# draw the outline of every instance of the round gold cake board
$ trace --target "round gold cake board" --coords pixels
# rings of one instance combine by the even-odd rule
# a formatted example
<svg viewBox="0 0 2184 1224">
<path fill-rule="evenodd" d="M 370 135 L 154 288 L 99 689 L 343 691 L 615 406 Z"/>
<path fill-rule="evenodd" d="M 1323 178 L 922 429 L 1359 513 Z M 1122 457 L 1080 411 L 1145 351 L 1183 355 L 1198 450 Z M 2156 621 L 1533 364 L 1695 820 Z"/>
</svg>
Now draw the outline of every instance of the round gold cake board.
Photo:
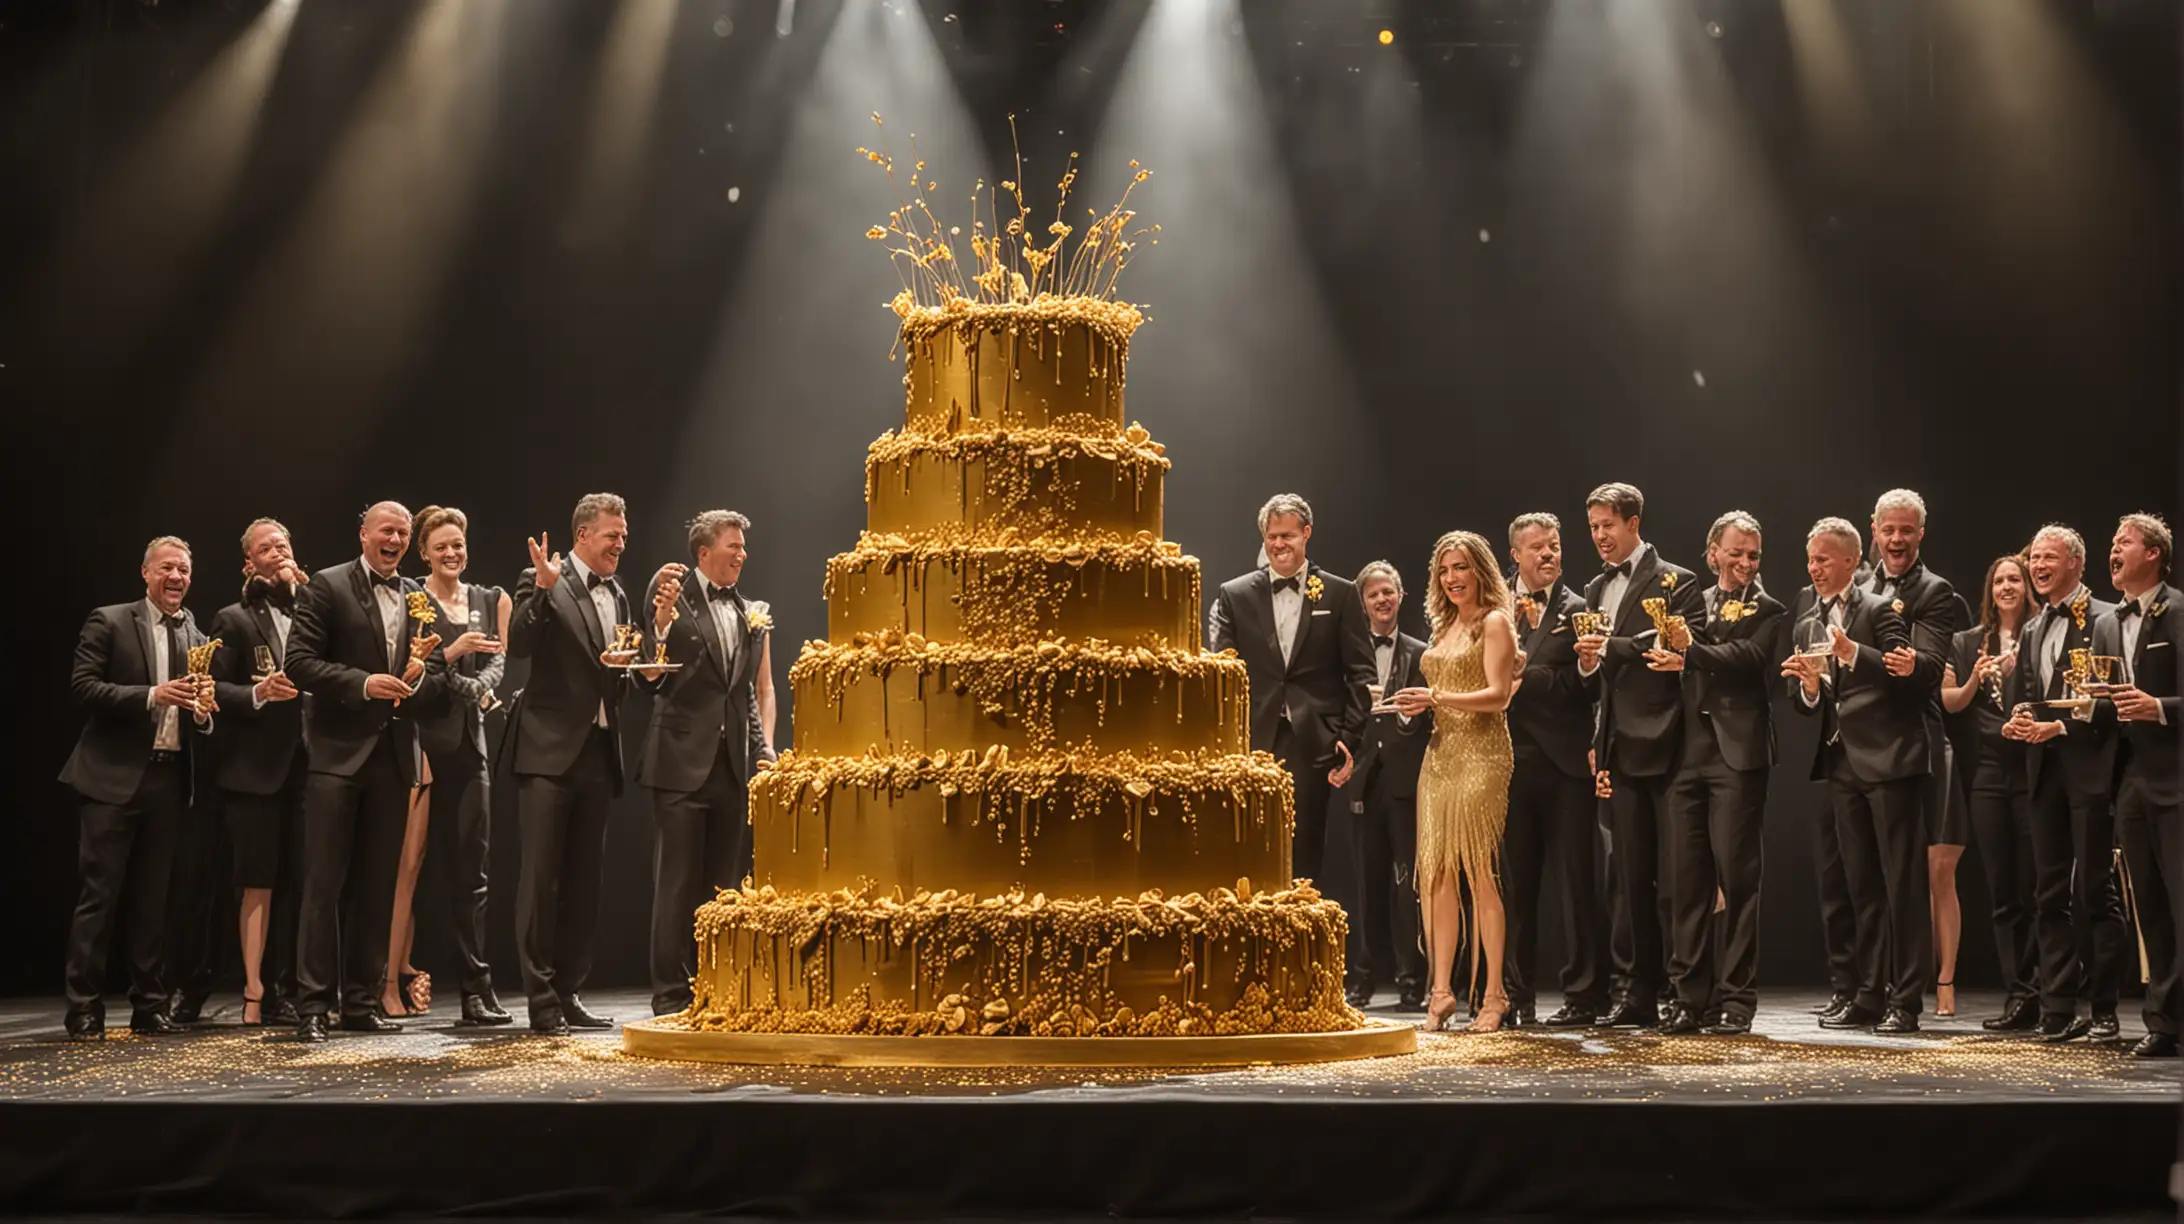
<svg viewBox="0 0 2184 1224">
<path fill-rule="evenodd" d="M 1084 1037 L 872 1036 L 692 1031 L 647 1021 L 626 1024 L 621 1032 L 624 1052 L 645 1058 L 726 1063 L 863 1067 L 1193 1067 L 1330 1062 L 1415 1053 L 1417 1029 L 1411 1025 L 1369 1019 L 1364 1028 L 1342 1032 L 1189 1037 Z"/>
</svg>

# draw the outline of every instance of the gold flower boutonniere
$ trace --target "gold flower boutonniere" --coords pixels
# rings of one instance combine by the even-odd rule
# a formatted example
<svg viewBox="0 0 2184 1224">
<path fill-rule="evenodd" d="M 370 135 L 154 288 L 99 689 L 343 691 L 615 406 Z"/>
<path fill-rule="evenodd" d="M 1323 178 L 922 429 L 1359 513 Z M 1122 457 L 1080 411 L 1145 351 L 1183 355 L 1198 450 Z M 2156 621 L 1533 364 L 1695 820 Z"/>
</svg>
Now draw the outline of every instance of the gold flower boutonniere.
<svg viewBox="0 0 2184 1224">
<path fill-rule="evenodd" d="M 2161 617 L 2167 611 L 2167 605 L 2164 601 L 2154 603 L 2147 608 L 2146 614 L 2149 619 Z"/>
<path fill-rule="evenodd" d="M 1303 586 L 1303 594 L 1307 600 L 1315 603 L 1321 600 L 1325 591 L 1324 583 L 1318 575 L 1309 576 Z"/>
<path fill-rule="evenodd" d="M 1517 610 L 1531 629 L 1538 629 L 1542 618 L 1543 609 L 1540 603 L 1528 596 L 1520 596 L 1516 602 Z"/>
<path fill-rule="evenodd" d="M 2077 598 L 2068 606 L 2075 626 L 2078 630 L 2083 631 L 2086 627 L 2086 618 L 2090 597 L 2089 592 L 2081 591 Z"/>
<path fill-rule="evenodd" d="M 1719 609 L 1719 615 L 1725 621 L 1733 623 L 1742 620 L 1753 612 L 1755 606 L 1736 599 L 1731 599 L 1724 602 Z"/>
<path fill-rule="evenodd" d="M 1677 575 L 1672 571 L 1662 575 L 1660 584 L 1663 590 L 1672 593 L 1676 588 L 1678 581 Z"/>
<path fill-rule="evenodd" d="M 1891 607 L 1893 612 L 1900 616 L 1904 613 L 1905 605 L 1903 600 L 1899 598 L 1892 601 Z"/>
<path fill-rule="evenodd" d="M 771 625 L 770 607 L 765 601 L 752 601 L 747 607 L 744 614 L 746 628 L 749 633 L 756 634 L 769 629 Z"/>
</svg>

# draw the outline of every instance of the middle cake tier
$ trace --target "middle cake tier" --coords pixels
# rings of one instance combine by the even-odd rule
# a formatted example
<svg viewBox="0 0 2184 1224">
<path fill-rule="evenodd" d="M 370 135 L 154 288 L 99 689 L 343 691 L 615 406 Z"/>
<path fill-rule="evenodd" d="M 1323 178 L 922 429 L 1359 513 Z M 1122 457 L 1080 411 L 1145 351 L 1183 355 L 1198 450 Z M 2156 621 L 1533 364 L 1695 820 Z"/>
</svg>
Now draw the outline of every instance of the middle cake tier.
<svg viewBox="0 0 2184 1224">
<path fill-rule="evenodd" d="M 793 752 L 757 775 L 751 789 L 755 886 L 817 891 L 857 887 L 952 889 L 983 896 L 1013 889 L 1062 896 L 1133 895 L 1155 888 L 1177 893 L 1212 889 L 1245 878 L 1278 887 L 1288 886 L 1294 801 L 1289 776 L 1270 755 L 1013 753 L 1000 750 L 911 756 L 809 757 Z"/>
<path fill-rule="evenodd" d="M 1053 639 L 1153 640 L 1181 652 L 1197 646 L 1202 593 L 1199 563 L 1171 543 L 1155 541 L 1149 533 L 1127 543 L 1017 541 L 1006 531 L 999 542 L 941 543 L 867 534 L 855 549 L 830 559 L 825 587 L 830 641 L 851 641 L 857 634 L 918 633 L 930 641 L 1015 646 Z"/>
<path fill-rule="evenodd" d="M 1244 663 L 1231 655 L 1178 650 L 1162 645 L 1124 646 L 1101 641 L 1051 641 L 1008 647 L 933 641 L 894 631 L 857 635 L 850 643 L 808 642 L 790 672 L 797 751 L 829 756 L 916 754 L 1007 746 L 1017 750 L 1058 747 L 1096 751 L 1241 753 L 1248 747 L 1247 677 Z"/>
<path fill-rule="evenodd" d="M 1120 437 L 1094 437 L 1053 430 L 1000 431 L 939 437 L 887 433 L 870 446 L 867 459 L 868 528 L 872 533 L 951 538 L 1014 529 L 1026 536 L 1127 542 L 1146 532 L 1157 539 L 1162 529 L 1162 481 L 1170 463 L 1139 427 Z"/>
</svg>

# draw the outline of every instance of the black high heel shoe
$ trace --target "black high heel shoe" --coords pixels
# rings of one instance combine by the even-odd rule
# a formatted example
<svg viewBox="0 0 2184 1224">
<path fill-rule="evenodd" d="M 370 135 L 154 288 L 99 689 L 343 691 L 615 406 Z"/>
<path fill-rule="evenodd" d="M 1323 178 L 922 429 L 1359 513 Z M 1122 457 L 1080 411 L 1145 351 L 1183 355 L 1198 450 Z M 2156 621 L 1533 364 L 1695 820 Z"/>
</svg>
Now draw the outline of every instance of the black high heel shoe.
<svg viewBox="0 0 2184 1224">
<path fill-rule="evenodd" d="M 246 1028 L 262 1028 L 267 1026 L 264 1018 L 264 997 L 262 993 L 255 998 L 246 993 L 243 997 L 244 1010 L 241 1025 Z M 249 1009 L 254 1006 L 259 1009 L 259 1014 L 257 1019 L 250 1018 Z"/>
</svg>

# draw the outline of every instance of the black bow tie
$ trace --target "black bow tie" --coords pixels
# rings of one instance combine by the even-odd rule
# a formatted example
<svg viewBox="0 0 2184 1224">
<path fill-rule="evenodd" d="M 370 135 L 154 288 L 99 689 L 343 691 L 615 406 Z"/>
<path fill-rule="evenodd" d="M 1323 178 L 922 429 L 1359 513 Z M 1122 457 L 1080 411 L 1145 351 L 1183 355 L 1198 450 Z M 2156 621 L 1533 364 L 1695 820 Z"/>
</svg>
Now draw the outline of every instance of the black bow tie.
<svg viewBox="0 0 2184 1224">
<path fill-rule="evenodd" d="M 257 606 L 263 606 L 269 603 L 292 615 L 294 604 L 294 590 L 289 585 L 270 581 L 254 576 L 247 584 L 243 595 L 245 602 Z"/>
<path fill-rule="evenodd" d="M 586 584 L 587 590 L 595 589 L 610 580 L 597 573 L 591 573 L 586 576 Z"/>
<path fill-rule="evenodd" d="M 391 573 L 383 576 L 374 571 L 367 570 L 366 576 L 369 583 L 399 592 L 401 587 L 401 579 L 398 573 Z"/>
<path fill-rule="evenodd" d="M 161 614 L 160 621 L 164 628 L 171 630 L 179 630 L 183 625 L 183 618 L 176 614 Z"/>
<path fill-rule="evenodd" d="M 1375 635 L 1371 636 L 1372 643 L 1375 648 L 1386 647 L 1392 648 L 1395 643 L 1394 635 Z"/>
<path fill-rule="evenodd" d="M 708 599 L 715 602 L 728 602 L 740 605 L 740 600 L 735 587 L 708 586 Z"/>
<path fill-rule="evenodd" d="M 2067 606 L 2059 603 L 2048 604 L 2044 611 L 2044 619 L 2051 621 L 2062 620 L 2068 613 Z"/>
<path fill-rule="evenodd" d="M 1284 578 L 1275 578 L 1272 583 L 1272 590 L 1276 591 L 1300 589 L 1300 579 L 1297 575 Z"/>
<path fill-rule="evenodd" d="M 2125 618 L 2138 615 L 2142 612 L 2136 599 L 2125 602 L 2118 606 L 2115 615 L 2119 622 Z"/>
<path fill-rule="evenodd" d="M 1618 576 L 1627 578 L 1632 574 L 1633 563 L 1630 559 L 1618 564 L 1604 566 L 1603 571 L 1604 576 L 1611 579 Z"/>
</svg>

